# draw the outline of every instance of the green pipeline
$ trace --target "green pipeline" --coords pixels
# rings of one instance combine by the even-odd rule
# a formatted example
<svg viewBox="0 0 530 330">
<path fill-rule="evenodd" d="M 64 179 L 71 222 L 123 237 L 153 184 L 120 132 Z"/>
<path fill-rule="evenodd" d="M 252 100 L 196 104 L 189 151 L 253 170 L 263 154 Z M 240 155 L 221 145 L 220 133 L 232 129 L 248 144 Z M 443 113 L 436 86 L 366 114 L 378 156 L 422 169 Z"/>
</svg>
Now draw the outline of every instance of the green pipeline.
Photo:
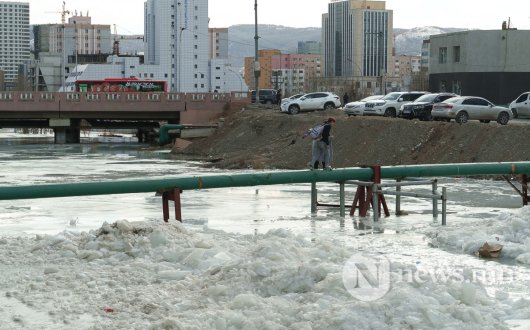
<svg viewBox="0 0 530 330">
<path fill-rule="evenodd" d="M 169 136 L 169 130 L 183 129 L 184 127 L 183 125 L 175 124 L 168 124 L 161 126 L 159 130 L 159 144 L 161 145 L 165 145 L 170 143 L 171 142 Z"/>
<path fill-rule="evenodd" d="M 166 191 L 177 187 L 184 191 L 188 190 L 270 185 L 322 182 L 342 182 L 350 180 L 370 181 L 373 176 L 373 170 L 369 168 L 343 168 L 330 171 L 316 170 L 312 171 L 308 170 L 267 172 L 258 172 L 238 174 L 211 175 L 190 177 L 173 177 L 142 180 L 72 183 L 0 187 L 0 200 L 30 199 L 81 196 L 157 192 Z M 421 165 L 381 167 L 382 178 L 391 179 L 410 177 L 448 177 L 461 176 L 530 174 L 530 162 L 516 162 L 514 163 L 481 163 L 459 164 Z"/>
</svg>

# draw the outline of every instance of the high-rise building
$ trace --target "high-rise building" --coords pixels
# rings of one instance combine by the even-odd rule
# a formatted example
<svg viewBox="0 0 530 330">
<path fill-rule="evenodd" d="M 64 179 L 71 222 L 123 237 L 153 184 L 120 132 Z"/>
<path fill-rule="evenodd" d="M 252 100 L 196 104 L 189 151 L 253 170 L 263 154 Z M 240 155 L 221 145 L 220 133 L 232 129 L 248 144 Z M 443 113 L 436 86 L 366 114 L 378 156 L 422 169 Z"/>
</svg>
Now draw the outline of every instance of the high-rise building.
<svg viewBox="0 0 530 330">
<path fill-rule="evenodd" d="M 110 78 L 133 78 L 163 80 L 168 82 L 168 90 L 172 92 L 181 92 L 192 93 L 246 91 L 247 87 L 237 70 L 232 69 L 228 63 L 228 29 L 212 29 L 209 38 L 208 19 L 208 0 L 147 0 L 144 5 L 144 46 L 145 52 L 144 57 L 116 56 L 109 57 L 105 65 L 90 64 L 84 65 L 78 65 L 76 70 L 67 79 L 65 89 L 70 90 L 74 89 L 76 79 L 83 79 L 92 80 Z M 215 54 L 210 53 L 215 49 Z"/>
<path fill-rule="evenodd" d="M 90 16 L 83 16 L 82 15 L 69 17 L 67 24 L 55 24 L 35 25 L 33 28 L 34 34 L 36 59 L 38 59 L 41 52 L 56 54 L 63 54 L 67 57 L 77 54 L 112 54 L 112 38 L 110 25 L 93 25 Z"/>
<path fill-rule="evenodd" d="M 4 71 L 2 70 L 0 70 L 0 91 L 4 91 L 5 90 Z"/>
<path fill-rule="evenodd" d="M 67 77 L 71 74 L 76 74 L 76 64 L 99 63 L 106 63 L 106 57 L 112 53 L 112 38 L 110 25 L 93 25 L 89 15 L 84 16 L 76 12 L 74 16 L 70 17 L 67 24 L 46 24 L 33 26 L 35 56 L 36 62 L 31 71 L 39 76 L 32 79 L 38 83 L 37 90 L 50 91 L 55 91 L 59 90 Z"/>
<path fill-rule="evenodd" d="M 146 0 L 145 5 L 145 64 L 159 66 L 156 78 L 169 80 L 170 90 L 178 92 L 210 92 L 208 31 L 208 0 Z M 163 73 L 163 77 L 158 76 Z"/>
<path fill-rule="evenodd" d="M 299 41 L 298 44 L 298 52 L 299 54 L 303 54 L 320 55 L 321 53 L 321 46 L 322 46 L 321 42 L 313 41 Z"/>
<path fill-rule="evenodd" d="M 221 58 L 228 59 L 228 28 L 209 28 L 209 43 L 210 59 L 216 59 Z"/>
<path fill-rule="evenodd" d="M 4 71 L 5 86 L 8 90 L 12 89 L 19 78 L 18 77 L 19 67 L 30 59 L 30 50 L 29 3 L 17 2 L 10 2 L 0 1 L 0 31 L 3 31 L 0 35 L 0 69 Z"/>
<path fill-rule="evenodd" d="M 346 0 L 328 4 L 328 13 L 323 14 L 322 32 L 324 72 L 326 77 L 334 77 L 373 76 L 382 77 L 392 72 L 393 26 L 393 10 L 386 10 L 386 3 L 382 1 Z"/>
</svg>

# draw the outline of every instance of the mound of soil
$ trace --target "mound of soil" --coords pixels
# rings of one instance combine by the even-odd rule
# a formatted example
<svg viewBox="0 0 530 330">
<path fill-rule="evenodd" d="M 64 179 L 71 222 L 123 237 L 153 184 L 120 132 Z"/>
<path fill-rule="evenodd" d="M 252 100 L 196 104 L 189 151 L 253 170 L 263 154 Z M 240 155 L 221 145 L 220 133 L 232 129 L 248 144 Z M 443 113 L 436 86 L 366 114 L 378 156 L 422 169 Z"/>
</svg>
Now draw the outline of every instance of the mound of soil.
<svg viewBox="0 0 530 330">
<path fill-rule="evenodd" d="M 183 150 L 174 148 L 173 154 L 191 156 L 212 161 L 216 167 L 232 169 L 241 168 L 272 169 L 306 169 L 311 158 L 311 140 L 302 138 L 303 132 L 332 115 L 338 120 L 332 129 L 333 157 L 332 167 L 353 167 L 363 165 L 402 165 L 448 163 L 530 161 L 530 125 L 511 123 L 505 126 L 494 123 L 469 122 L 462 125 L 452 122 L 427 122 L 377 117 L 348 117 L 338 109 L 327 112 L 320 111 L 295 115 L 287 115 L 274 110 L 255 109 L 236 111 L 226 114 L 223 125 L 210 137 L 195 141 Z"/>
</svg>

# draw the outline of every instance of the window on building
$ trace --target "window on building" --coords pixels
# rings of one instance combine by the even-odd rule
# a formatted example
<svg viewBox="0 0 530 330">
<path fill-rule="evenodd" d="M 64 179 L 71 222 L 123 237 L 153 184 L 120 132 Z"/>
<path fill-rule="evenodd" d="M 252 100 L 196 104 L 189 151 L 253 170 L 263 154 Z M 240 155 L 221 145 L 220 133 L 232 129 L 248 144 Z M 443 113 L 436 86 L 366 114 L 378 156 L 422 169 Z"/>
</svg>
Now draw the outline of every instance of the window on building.
<svg viewBox="0 0 530 330">
<path fill-rule="evenodd" d="M 439 83 L 439 91 L 442 92 L 446 92 L 447 90 L 447 82 L 445 80 L 441 80 Z"/>
<path fill-rule="evenodd" d="M 439 50 L 439 63 L 442 64 L 447 63 L 447 47 L 441 47 Z"/>
<path fill-rule="evenodd" d="M 455 63 L 459 63 L 460 61 L 460 46 L 454 46 L 453 49 L 454 61 Z"/>
<path fill-rule="evenodd" d="M 152 72 L 150 75 L 150 78 L 154 78 L 154 74 Z"/>
<path fill-rule="evenodd" d="M 452 88 L 452 92 L 458 95 L 460 95 L 462 94 L 461 81 L 459 80 L 454 80 L 453 83 Z"/>
</svg>

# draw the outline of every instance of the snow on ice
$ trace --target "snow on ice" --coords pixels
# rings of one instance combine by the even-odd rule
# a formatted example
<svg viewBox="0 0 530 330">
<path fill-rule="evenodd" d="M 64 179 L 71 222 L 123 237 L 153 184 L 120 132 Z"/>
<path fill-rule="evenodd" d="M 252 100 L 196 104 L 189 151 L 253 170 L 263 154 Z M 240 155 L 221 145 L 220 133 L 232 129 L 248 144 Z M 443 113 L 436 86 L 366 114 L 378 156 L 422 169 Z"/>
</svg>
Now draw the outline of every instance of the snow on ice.
<svg viewBox="0 0 530 330">
<path fill-rule="evenodd" d="M 504 245 L 500 257 L 506 260 L 514 260 L 523 264 L 530 265 L 530 207 L 525 207 L 515 212 L 514 214 L 508 213 L 501 214 L 498 218 L 456 227 L 448 227 L 440 231 L 434 231 L 427 234 L 431 239 L 434 246 L 456 249 L 465 253 L 474 254 L 485 242 Z"/>
<path fill-rule="evenodd" d="M 1 289 L 0 302 L 0 329 L 26 328 L 31 329 L 288 329 L 399 329 L 407 328 L 472 329 L 508 329 L 506 320 L 525 319 L 530 313 L 530 300 L 512 297 L 501 291 L 491 297 L 480 283 L 449 281 L 441 283 L 425 276 L 421 282 L 393 281 L 391 290 L 381 299 L 370 302 L 358 301 L 344 287 L 342 274 L 345 263 L 357 250 L 327 235 L 312 239 L 280 229 L 272 230 L 264 234 L 242 235 L 204 228 L 192 231 L 180 224 L 133 223 L 118 221 L 95 230 L 81 233 L 66 231 L 56 235 L 38 235 L 34 237 L 5 237 L 0 240 Z M 437 228 L 437 235 L 430 233 L 431 238 L 441 246 L 456 246 L 469 253 L 486 239 L 497 238 L 505 247 L 506 256 L 527 264 L 530 250 L 530 211 L 527 207 L 518 214 L 490 222 L 486 228 Z M 417 266 L 392 261 L 391 271 Z M 366 235 L 358 240 L 379 239 Z"/>
</svg>

